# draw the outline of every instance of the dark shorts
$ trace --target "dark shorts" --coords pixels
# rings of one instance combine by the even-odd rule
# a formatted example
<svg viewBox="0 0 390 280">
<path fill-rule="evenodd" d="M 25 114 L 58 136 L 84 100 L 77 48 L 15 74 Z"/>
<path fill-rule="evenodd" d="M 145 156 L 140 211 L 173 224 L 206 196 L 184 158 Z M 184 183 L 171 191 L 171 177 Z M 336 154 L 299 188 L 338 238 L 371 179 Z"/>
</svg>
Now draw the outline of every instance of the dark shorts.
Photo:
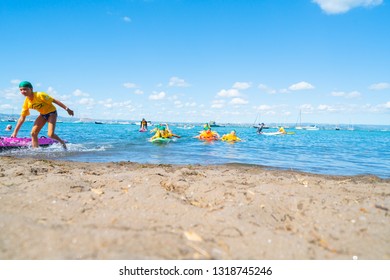
<svg viewBox="0 0 390 280">
<path fill-rule="evenodd" d="M 48 121 L 49 117 L 54 114 L 56 115 L 57 113 L 58 112 L 54 111 L 52 112 L 51 112 L 47 114 L 41 114 L 42 117 L 45 118 L 46 121 Z"/>
</svg>

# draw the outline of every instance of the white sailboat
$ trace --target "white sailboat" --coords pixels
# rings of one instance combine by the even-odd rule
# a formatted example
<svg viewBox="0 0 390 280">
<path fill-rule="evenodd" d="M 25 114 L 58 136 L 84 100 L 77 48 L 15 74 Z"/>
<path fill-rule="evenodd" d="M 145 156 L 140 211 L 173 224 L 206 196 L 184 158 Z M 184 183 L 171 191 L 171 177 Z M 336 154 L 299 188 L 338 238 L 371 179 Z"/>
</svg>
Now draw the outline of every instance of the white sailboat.
<svg viewBox="0 0 390 280">
<path fill-rule="evenodd" d="M 350 121 L 348 126 L 347 129 L 347 130 L 352 131 L 354 130 L 354 128 L 352 124 L 351 125 L 351 121 Z"/>
<path fill-rule="evenodd" d="M 303 129 L 313 131 L 319 130 L 319 126 L 318 128 L 317 125 L 313 125 L 309 126 L 303 127 Z"/>
<path fill-rule="evenodd" d="M 260 115 L 260 113 L 258 113 L 254 122 L 252 126 L 253 128 L 257 128 L 262 127 L 262 129 L 267 129 L 270 127 L 268 126 L 267 126 L 263 123 L 257 123 Z"/>
<path fill-rule="evenodd" d="M 300 109 L 299 118 L 299 123 L 297 120 L 297 125 L 295 127 L 296 130 L 308 130 L 312 131 L 319 130 L 319 126 L 318 128 L 317 125 L 303 126 L 302 127 L 301 118 L 301 111 Z"/>
<path fill-rule="evenodd" d="M 301 111 L 300 109 L 299 116 L 299 123 L 297 120 L 297 125 L 295 127 L 296 130 L 302 130 L 303 128 L 301 124 Z"/>
<path fill-rule="evenodd" d="M 254 128 L 258 128 L 257 121 L 260 114 L 261 113 L 258 113 L 254 122 L 252 126 Z"/>
</svg>

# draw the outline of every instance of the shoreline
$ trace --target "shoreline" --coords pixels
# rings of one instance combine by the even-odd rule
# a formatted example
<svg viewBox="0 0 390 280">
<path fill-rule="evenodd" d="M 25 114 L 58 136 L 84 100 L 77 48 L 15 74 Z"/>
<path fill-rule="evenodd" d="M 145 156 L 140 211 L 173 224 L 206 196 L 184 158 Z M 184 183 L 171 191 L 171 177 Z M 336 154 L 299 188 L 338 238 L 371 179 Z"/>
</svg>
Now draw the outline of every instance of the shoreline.
<svg viewBox="0 0 390 280">
<path fill-rule="evenodd" d="M 0 259 L 169 259 L 173 260 L 186 259 L 270 259 L 274 260 L 345 259 L 390 259 L 390 179 L 383 179 L 373 175 L 342 176 L 314 174 L 246 164 L 197 165 L 149 164 L 126 162 L 113 162 L 93 163 L 13 157 L 4 156 L 0 164 Z"/>
<path fill-rule="evenodd" d="M 181 167 L 179 166 L 203 167 L 224 166 L 228 166 L 247 167 L 258 168 L 271 171 L 288 172 L 311 175 L 316 176 L 316 175 L 321 176 L 333 178 L 350 177 L 374 177 L 380 180 L 390 180 L 390 177 L 382 176 L 375 174 L 370 173 L 352 174 L 338 174 L 318 173 L 296 169 L 284 167 L 273 166 L 251 163 L 232 162 L 220 163 L 202 164 L 198 163 L 194 164 L 188 163 L 172 163 L 168 162 L 160 163 L 153 163 L 121 160 L 117 161 L 85 161 L 79 160 L 63 159 L 43 158 L 42 155 L 32 156 L 17 156 L 8 154 L 0 157 L 4 158 L 7 157 L 11 158 L 37 160 L 37 161 L 44 160 L 69 163 L 101 164 L 117 163 L 124 164 L 134 164 L 156 166 L 164 166 L 162 165 Z"/>
</svg>

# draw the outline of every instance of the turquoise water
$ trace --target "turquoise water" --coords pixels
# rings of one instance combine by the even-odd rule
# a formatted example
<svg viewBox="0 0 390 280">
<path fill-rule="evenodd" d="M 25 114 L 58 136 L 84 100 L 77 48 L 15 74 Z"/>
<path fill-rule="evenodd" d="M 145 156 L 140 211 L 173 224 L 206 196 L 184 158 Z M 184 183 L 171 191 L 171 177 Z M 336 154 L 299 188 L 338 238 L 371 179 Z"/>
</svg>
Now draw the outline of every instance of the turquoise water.
<svg viewBox="0 0 390 280">
<path fill-rule="evenodd" d="M 213 128 L 221 135 L 236 129 L 238 136 L 245 141 L 232 144 L 221 142 L 203 142 L 193 138 L 201 129 L 200 125 L 190 129 L 185 129 L 180 126 L 169 125 L 174 133 L 183 136 L 169 143 L 159 144 L 151 143 L 147 141 L 152 134 L 148 132 L 138 132 L 138 126 L 129 124 L 116 124 L 74 123 L 57 123 L 56 133 L 68 142 L 68 151 L 63 151 L 59 145 L 55 145 L 45 148 L 2 151 L 0 155 L 11 155 L 21 157 L 31 157 L 73 161 L 94 162 L 129 161 L 142 163 L 167 164 L 200 164 L 204 165 L 234 163 L 251 164 L 279 168 L 289 170 L 296 170 L 319 174 L 338 175 L 352 175 L 369 174 L 376 175 L 382 178 L 390 178 L 390 126 L 367 126 L 355 127 L 355 130 L 334 130 L 334 126 L 315 131 L 286 129 L 296 133 L 292 135 L 270 136 L 258 135 L 255 128 L 249 126 L 230 126 Z M 28 136 L 33 123 L 25 123 L 19 133 L 19 137 Z M 42 132 L 42 136 L 46 134 L 46 126 Z M 265 131 L 274 131 L 277 129 L 269 129 Z M 2 136 L 9 136 L 5 132 Z"/>
</svg>

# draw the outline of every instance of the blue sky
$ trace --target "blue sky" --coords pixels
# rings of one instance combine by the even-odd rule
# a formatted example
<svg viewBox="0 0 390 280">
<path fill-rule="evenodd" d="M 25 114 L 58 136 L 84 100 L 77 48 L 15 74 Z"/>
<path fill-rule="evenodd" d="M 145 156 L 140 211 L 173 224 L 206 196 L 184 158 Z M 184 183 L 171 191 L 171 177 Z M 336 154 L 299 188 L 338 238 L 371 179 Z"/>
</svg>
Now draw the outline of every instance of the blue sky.
<svg viewBox="0 0 390 280">
<path fill-rule="evenodd" d="M 1 0 L 0 5 L 0 37 L 2 42 L 0 50 L 0 113 L 20 113 L 23 98 L 17 87 L 19 80 L 29 80 L 34 86 L 34 90 L 47 92 L 74 110 L 77 118 L 137 120 L 143 117 L 155 121 L 186 122 L 204 122 L 212 120 L 223 123 L 253 123 L 257 117 L 265 123 L 295 123 L 301 110 L 303 122 L 344 124 L 390 124 L 390 3 L 385 0 L 210 0 L 136 0 L 91 1 L 63 0 L 50 1 L 31 0 Z M 67 113 L 60 109 L 59 114 L 64 117 Z"/>
</svg>

